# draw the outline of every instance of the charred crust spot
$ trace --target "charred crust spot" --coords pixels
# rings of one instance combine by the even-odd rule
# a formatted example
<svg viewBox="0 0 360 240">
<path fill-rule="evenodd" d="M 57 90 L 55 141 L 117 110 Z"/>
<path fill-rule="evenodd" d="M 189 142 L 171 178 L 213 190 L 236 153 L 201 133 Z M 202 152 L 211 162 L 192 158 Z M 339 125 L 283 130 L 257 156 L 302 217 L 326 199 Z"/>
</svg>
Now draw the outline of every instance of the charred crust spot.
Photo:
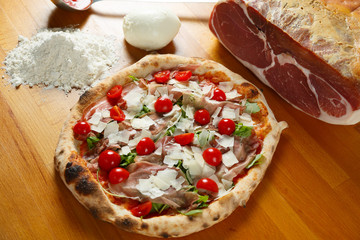
<svg viewBox="0 0 360 240">
<path fill-rule="evenodd" d="M 62 155 L 64 153 L 64 149 L 61 149 L 59 153 L 58 152 L 58 156 Z"/>
<path fill-rule="evenodd" d="M 204 228 L 208 228 L 210 226 L 206 223 L 205 223 L 201 226 Z"/>
<path fill-rule="evenodd" d="M 134 225 L 133 220 L 132 222 L 130 218 L 126 218 L 124 219 L 117 219 L 115 222 L 116 225 L 121 228 L 125 229 L 129 229 L 133 228 Z"/>
<path fill-rule="evenodd" d="M 154 64 L 153 65 L 154 67 L 158 67 L 159 65 L 160 64 L 156 61 L 152 63 Z"/>
<path fill-rule="evenodd" d="M 80 176 L 80 173 L 84 170 L 82 166 L 78 165 L 76 165 L 72 166 L 72 162 L 68 162 L 66 166 L 65 173 L 64 172 L 66 183 L 70 183 Z"/>
<path fill-rule="evenodd" d="M 77 154 L 75 153 L 71 153 L 70 157 L 69 155 L 69 160 L 72 161 L 76 159 L 77 159 Z"/>
<path fill-rule="evenodd" d="M 141 225 L 141 229 L 148 229 L 149 225 L 148 224 L 143 222 Z"/>
<path fill-rule="evenodd" d="M 156 224 L 154 227 L 155 232 L 156 231 L 158 230 L 158 226 Z"/>
<path fill-rule="evenodd" d="M 99 217 L 99 212 L 97 208 L 89 208 L 90 213 L 94 216 L 93 217 L 98 219 Z"/>
<path fill-rule="evenodd" d="M 244 95 L 245 93 L 246 97 L 251 99 L 257 97 L 259 93 L 258 91 L 252 84 L 246 82 L 241 84 L 241 86 L 244 88 L 243 93 Z"/>
<path fill-rule="evenodd" d="M 220 217 L 218 214 L 217 216 L 213 217 L 213 221 L 218 221 Z"/>
<path fill-rule="evenodd" d="M 189 215 L 191 216 L 187 216 L 187 217 L 189 221 L 193 221 L 194 220 L 193 216 Z"/>
<path fill-rule="evenodd" d="M 88 103 L 88 101 L 91 97 L 91 95 L 92 95 L 90 91 L 86 91 L 80 96 L 79 103 L 80 104 L 82 105 Z"/>
<path fill-rule="evenodd" d="M 83 177 L 76 183 L 75 188 L 75 189 L 79 194 L 88 195 L 94 192 L 95 192 L 97 185 L 94 183 L 88 180 L 88 177 Z"/>
<path fill-rule="evenodd" d="M 163 238 L 167 238 L 171 237 L 168 233 L 164 232 L 160 234 Z"/>
<path fill-rule="evenodd" d="M 69 162 L 66 164 L 66 168 L 68 168 L 72 166 L 73 162 Z"/>
<path fill-rule="evenodd" d="M 142 62 L 141 65 L 141 67 L 145 68 L 146 67 L 150 64 L 147 62 Z"/>
</svg>

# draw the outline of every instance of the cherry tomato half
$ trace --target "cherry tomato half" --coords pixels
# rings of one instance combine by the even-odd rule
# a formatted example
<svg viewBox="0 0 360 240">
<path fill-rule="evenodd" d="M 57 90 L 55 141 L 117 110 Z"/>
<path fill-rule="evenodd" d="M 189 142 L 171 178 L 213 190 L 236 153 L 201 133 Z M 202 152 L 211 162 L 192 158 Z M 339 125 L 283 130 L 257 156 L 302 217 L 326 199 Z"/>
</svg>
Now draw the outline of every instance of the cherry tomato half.
<svg viewBox="0 0 360 240">
<path fill-rule="evenodd" d="M 114 106 L 114 107 L 110 109 L 110 117 L 115 120 L 119 122 L 124 121 L 125 119 L 125 115 L 123 111 L 117 106 Z"/>
<path fill-rule="evenodd" d="M 114 168 L 119 166 L 119 165 L 121 161 L 121 156 L 116 152 L 112 150 L 106 150 L 102 152 L 101 152 L 100 156 L 99 154 L 98 164 L 101 169 L 107 171 L 109 171 Z"/>
<path fill-rule="evenodd" d="M 111 169 L 108 176 L 109 182 L 112 184 L 117 184 L 122 182 L 126 180 L 129 176 L 129 172 L 125 169 L 120 167 L 118 167 Z"/>
<path fill-rule="evenodd" d="M 201 189 L 202 189 L 217 193 L 219 191 L 218 186 L 216 183 L 216 182 L 209 178 L 203 178 L 199 180 L 196 185 L 196 188 Z"/>
<path fill-rule="evenodd" d="M 170 70 L 163 70 L 165 71 L 160 71 L 154 74 L 155 81 L 158 83 L 167 83 L 170 79 Z"/>
<path fill-rule="evenodd" d="M 181 81 L 188 81 L 192 75 L 192 72 L 190 71 L 178 71 L 180 72 L 176 72 L 174 76 L 176 80 Z"/>
<path fill-rule="evenodd" d="M 131 213 L 135 216 L 138 217 L 145 216 L 150 213 L 151 209 L 152 209 L 152 205 L 151 201 L 147 201 L 147 202 L 141 204 L 137 206 L 130 209 Z"/>
<path fill-rule="evenodd" d="M 84 121 L 80 121 L 78 122 L 77 122 L 73 128 L 73 131 L 75 134 L 84 135 L 88 134 L 91 130 L 91 128 L 88 122 Z"/>
<path fill-rule="evenodd" d="M 219 133 L 225 135 L 231 135 L 235 130 L 235 126 L 236 128 L 234 121 L 233 121 L 230 119 L 223 119 L 219 121 L 218 126 Z"/>
<path fill-rule="evenodd" d="M 167 113 L 171 111 L 173 107 L 172 101 L 168 98 L 164 97 L 161 97 L 157 99 L 154 105 L 155 110 L 160 113 Z"/>
<path fill-rule="evenodd" d="M 221 101 L 225 101 L 226 99 L 226 94 L 221 89 L 217 88 L 216 88 L 213 93 L 213 97 L 211 98 L 212 100 Z"/>
<path fill-rule="evenodd" d="M 113 87 L 107 92 L 107 97 L 111 100 L 115 100 L 120 98 L 122 93 L 122 89 L 123 90 L 121 85 L 117 85 Z"/>
<path fill-rule="evenodd" d="M 206 163 L 210 164 L 208 165 L 216 166 L 220 165 L 222 162 L 222 154 L 220 150 L 216 148 L 207 148 L 203 153 L 202 155 Z"/>
<path fill-rule="evenodd" d="M 182 134 L 174 136 L 174 139 L 176 143 L 178 143 L 183 146 L 188 144 L 192 142 L 194 137 L 194 133 L 184 133 L 186 134 Z"/>
<path fill-rule="evenodd" d="M 155 145 L 152 139 L 148 137 L 143 137 L 139 142 L 136 147 L 136 150 L 137 154 L 142 155 L 147 155 L 153 153 L 155 149 Z"/>
<path fill-rule="evenodd" d="M 201 109 L 197 111 L 196 111 L 194 115 L 194 117 L 195 121 L 202 125 L 208 124 L 210 121 L 210 116 L 209 112 L 205 109 Z"/>
</svg>

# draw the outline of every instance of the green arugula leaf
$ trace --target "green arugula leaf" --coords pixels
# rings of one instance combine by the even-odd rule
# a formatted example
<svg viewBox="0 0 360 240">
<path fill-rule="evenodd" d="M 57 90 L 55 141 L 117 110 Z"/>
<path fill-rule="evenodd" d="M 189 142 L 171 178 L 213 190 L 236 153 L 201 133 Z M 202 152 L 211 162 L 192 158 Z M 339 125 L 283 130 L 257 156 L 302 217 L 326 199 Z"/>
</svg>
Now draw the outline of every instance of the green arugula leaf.
<svg viewBox="0 0 360 240">
<path fill-rule="evenodd" d="M 152 210 L 150 211 L 156 212 L 160 214 L 166 209 L 170 208 L 169 207 L 168 205 L 159 203 L 152 203 Z"/>
<path fill-rule="evenodd" d="M 252 127 L 244 126 L 243 123 L 238 123 L 237 125 L 236 123 L 236 127 L 235 130 L 233 134 L 237 136 L 239 136 L 245 138 L 251 136 L 252 131 Z"/>
<path fill-rule="evenodd" d="M 197 214 L 202 213 L 203 210 L 201 209 L 193 209 L 195 210 L 191 210 L 185 213 L 181 213 L 184 215 L 189 216 Z"/>
<path fill-rule="evenodd" d="M 245 112 L 251 114 L 256 113 L 260 111 L 260 108 L 256 102 L 254 103 L 253 103 L 246 101 L 245 105 L 246 107 Z"/>
<path fill-rule="evenodd" d="M 100 140 L 99 138 L 95 136 L 90 136 L 92 137 L 89 137 L 86 139 L 88 146 L 89 149 L 92 149 L 95 145 L 96 143 L 100 141 Z"/>
<path fill-rule="evenodd" d="M 189 170 L 183 167 L 183 163 L 182 165 L 183 161 L 181 160 L 180 159 L 175 167 L 179 168 L 184 174 L 188 183 L 191 184 L 192 184 L 192 181 Z M 195 187 L 196 191 L 198 190 Z M 192 187 L 194 187 L 193 185 Z"/>
<path fill-rule="evenodd" d="M 140 80 L 134 76 L 130 75 L 129 74 L 129 78 L 130 78 L 135 82 Z"/>
<path fill-rule="evenodd" d="M 183 100 L 183 95 L 173 104 L 175 105 L 179 105 L 181 108 L 183 106 L 183 102 L 182 104 Z"/>
<path fill-rule="evenodd" d="M 208 207 L 208 204 L 206 203 L 208 200 L 209 196 L 207 195 L 199 195 L 199 199 L 196 201 L 194 202 L 200 205 L 197 206 L 198 210 L 199 208 L 203 208 Z"/>
<path fill-rule="evenodd" d="M 261 164 L 261 161 L 260 161 L 263 156 L 262 154 L 257 154 L 253 160 L 246 166 L 246 169 L 249 169 L 254 166 L 257 165 Z"/>
<path fill-rule="evenodd" d="M 144 104 L 140 112 L 134 116 L 134 118 L 138 118 L 141 117 L 147 113 L 151 112 L 151 110 L 145 105 Z"/>
<path fill-rule="evenodd" d="M 165 136 L 172 136 L 174 133 L 176 129 L 176 127 L 174 124 L 172 127 L 168 128 L 165 134 Z"/>
<path fill-rule="evenodd" d="M 121 162 L 119 166 L 122 167 L 126 167 L 132 163 L 134 163 L 134 160 L 137 155 L 137 153 L 130 153 L 126 155 L 121 155 Z"/>
</svg>

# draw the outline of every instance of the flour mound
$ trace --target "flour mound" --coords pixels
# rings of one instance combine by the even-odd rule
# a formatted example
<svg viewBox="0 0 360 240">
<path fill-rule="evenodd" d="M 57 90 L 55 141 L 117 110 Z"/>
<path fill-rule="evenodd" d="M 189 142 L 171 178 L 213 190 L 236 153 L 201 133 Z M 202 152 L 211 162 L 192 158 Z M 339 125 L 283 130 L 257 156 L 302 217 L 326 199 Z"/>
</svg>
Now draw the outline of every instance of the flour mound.
<svg viewBox="0 0 360 240">
<path fill-rule="evenodd" d="M 108 70 L 117 62 L 115 39 L 107 38 L 82 32 L 77 29 L 71 29 L 55 30 L 47 29 L 39 32 L 29 40 L 23 36 L 19 36 L 19 43 L 17 47 L 8 53 L 4 61 L 6 72 L 10 77 L 9 81 L 12 85 L 17 86 L 24 84 L 31 86 L 35 85 L 46 86 L 50 88 L 57 87 L 68 93 L 73 88 L 85 90 L 107 75 Z"/>
</svg>

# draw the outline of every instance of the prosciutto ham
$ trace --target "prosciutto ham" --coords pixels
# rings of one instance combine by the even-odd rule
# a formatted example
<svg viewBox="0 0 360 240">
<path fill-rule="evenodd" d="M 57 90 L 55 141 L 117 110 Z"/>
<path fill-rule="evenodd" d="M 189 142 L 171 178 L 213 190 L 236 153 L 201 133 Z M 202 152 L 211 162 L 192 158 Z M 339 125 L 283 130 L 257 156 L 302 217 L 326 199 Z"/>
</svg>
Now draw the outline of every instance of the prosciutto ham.
<svg viewBox="0 0 360 240">
<path fill-rule="evenodd" d="M 211 30 L 219 40 L 236 58 L 256 75 L 260 80 L 273 89 L 290 104 L 309 115 L 329 123 L 345 125 L 354 124 L 360 121 L 360 55 L 359 48 L 360 30 L 358 17 L 353 14 L 344 13 L 336 9 L 330 3 L 342 4 L 338 1 L 328 0 L 324 2 L 309 0 L 300 1 L 290 0 L 271 0 L 267 1 L 253 0 L 229 0 L 219 2 L 214 8 L 210 18 L 209 25 Z M 359 6 L 359 1 L 352 1 L 350 12 Z"/>
</svg>

